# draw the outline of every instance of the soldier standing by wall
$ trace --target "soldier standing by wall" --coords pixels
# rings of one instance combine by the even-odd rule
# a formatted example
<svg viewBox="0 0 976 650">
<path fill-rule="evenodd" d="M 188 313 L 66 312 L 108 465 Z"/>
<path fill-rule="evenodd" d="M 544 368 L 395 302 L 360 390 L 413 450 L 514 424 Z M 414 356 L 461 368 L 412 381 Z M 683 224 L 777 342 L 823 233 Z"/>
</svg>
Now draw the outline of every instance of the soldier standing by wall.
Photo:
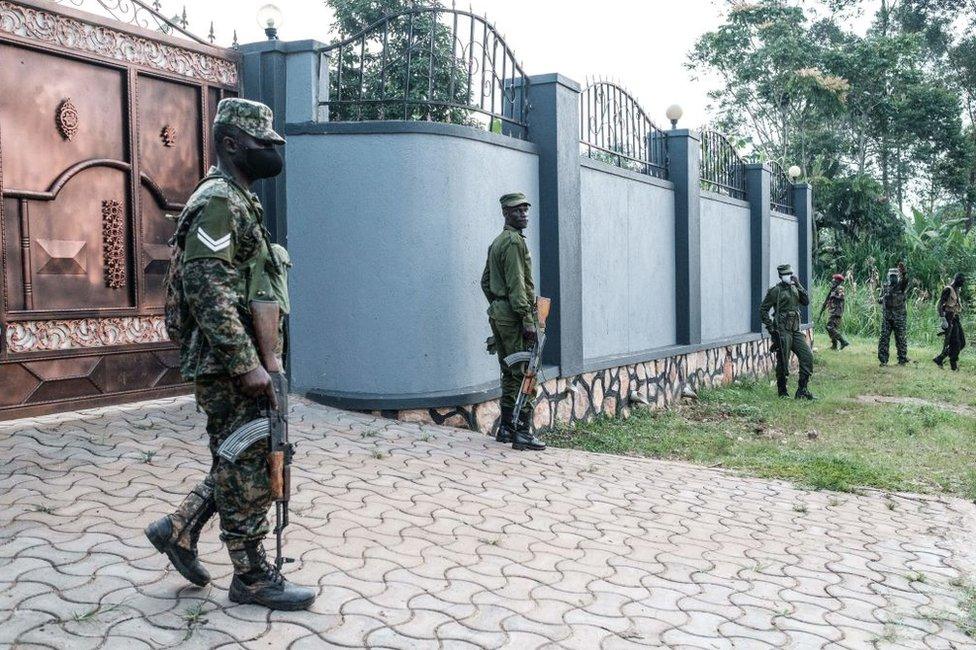
<svg viewBox="0 0 976 650">
<path fill-rule="evenodd" d="M 894 333 L 899 365 L 906 365 L 909 361 L 907 354 L 907 312 L 906 303 L 908 283 L 907 273 L 903 262 L 899 262 L 897 268 L 889 269 L 886 283 L 883 287 L 879 301 L 883 309 L 881 332 L 878 347 L 878 359 L 881 366 L 886 366 L 889 360 L 890 334 Z"/>
<path fill-rule="evenodd" d="M 821 309 L 821 315 L 825 309 L 830 311 L 826 326 L 826 330 L 831 340 L 831 349 L 835 350 L 840 349 L 842 350 L 850 344 L 844 337 L 841 330 L 843 313 L 846 299 L 843 284 L 845 277 L 841 274 L 835 274 L 832 278 L 833 284 Z"/>
<path fill-rule="evenodd" d="M 807 292 L 793 273 L 790 264 L 784 264 L 777 267 L 780 282 L 770 288 L 760 306 L 760 316 L 776 347 L 776 371 L 778 396 L 788 398 L 787 379 L 791 352 L 797 356 L 800 370 L 796 399 L 815 399 L 808 389 L 808 383 L 813 371 L 813 354 L 800 328 L 801 318 L 799 308 L 809 304 L 809 297 Z M 773 317 L 768 313 L 773 310 Z"/>
<path fill-rule="evenodd" d="M 962 304 L 960 293 L 965 283 L 965 276 L 961 273 L 956 273 L 952 283 L 945 287 L 938 303 L 938 313 L 942 320 L 942 334 L 944 338 L 944 344 L 942 352 L 932 360 L 942 368 L 947 357 L 950 362 L 950 366 L 953 371 L 958 371 L 958 360 L 960 352 L 967 345 L 961 322 Z"/>
<path fill-rule="evenodd" d="M 489 351 L 497 352 L 500 368 L 502 393 L 501 400 L 501 418 L 496 437 L 497 442 L 513 443 L 513 448 L 537 450 L 545 449 L 545 444 L 530 432 L 535 402 L 527 399 L 522 411 L 521 424 L 517 431 L 513 425 L 515 404 L 524 376 L 522 367 L 510 368 L 502 361 L 507 355 L 524 350 L 537 339 L 537 325 L 535 311 L 536 300 L 530 257 L 523 232 L 528 223 L 528 212 L 530 205 L 523 193 L 511 193 L 500 198 L 505 225 L 503 230 L 490 245 L 481 282 L 482 289 L 489 303 L 488 314 L 494 342 L 489 344 Z"/>
<path fill-rule="evenodd" d="M 185 379 L 195 381 L 196 399 L 206 416 L 213 465 L 206 479 L 193 490 L 175 512 L 149 525 L 145 534 L 183 576 L 196 585 L 206 585 L 211 578 L 197 557 L 196 543 L 203 525 L 215 512 L 219 513 L 221 534 L 235 569 L 229 592 L 231 602 L 259 604 L 273 609 L 294 610 L 307 608 L 314 601 L 315 591 L 288 583 L 266 558 L 263 543 L 269 529 L 266 515 L 272 500 L 266 442 L 255 443 L 232 464 L 216 455 L 219 444 L 240 426 L 260 417 L 263 409 L 274 397 L 271 377 L 259 359 L 249 308 L 253 300 L 279 300 L 283 314 L 289 308 L 283 292 L 286 258 L 272 243 L 263 223 L 263 210 L 257 196 L 248 189 L 256 179 L 274 177 L 282 170 L 283 160 L 276 146 L 285 142 L 272 128 L 272 110 L 262 104 L 241 99 L 224 99 L 218 105 L 213 132 L 218 161 L 191 196 L 177 226 L 173 263 L 167 284 L 167 328 L 177 333 L 181 348 L 181 373 Z"/>
</svg>

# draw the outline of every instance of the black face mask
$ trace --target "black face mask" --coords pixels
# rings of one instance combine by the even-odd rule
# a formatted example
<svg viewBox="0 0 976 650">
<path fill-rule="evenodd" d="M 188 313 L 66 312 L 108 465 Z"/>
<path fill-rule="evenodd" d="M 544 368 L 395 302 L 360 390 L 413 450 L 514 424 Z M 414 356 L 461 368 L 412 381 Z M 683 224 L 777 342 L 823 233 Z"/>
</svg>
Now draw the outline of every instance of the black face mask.
<svg viewBox="0 0 976 650">
<path fill-rule="evenodd" d="M 254 180 L 274 177 L 281 173 L 283 166 L 283 159 L 281 153 L 275 148 L 249 148 L 244 150 L 244 160 L 241 166 L 243 171 Z"/>
</svg>

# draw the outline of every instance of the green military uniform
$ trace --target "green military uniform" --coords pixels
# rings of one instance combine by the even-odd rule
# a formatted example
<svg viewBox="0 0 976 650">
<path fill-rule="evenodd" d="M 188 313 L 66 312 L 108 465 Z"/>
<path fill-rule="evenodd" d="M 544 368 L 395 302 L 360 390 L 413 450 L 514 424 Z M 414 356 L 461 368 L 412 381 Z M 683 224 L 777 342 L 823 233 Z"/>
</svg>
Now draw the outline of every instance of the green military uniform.
<svg viewBox="0 0 976 650">
<path fill-rule="evenodd" d="M 903 365 L 908 363 L 907 348 L 907 310 L 906 305 L 908 282 L 907 272 L 903 275 L 899 269 L 889 269 L 887 282 L 884 286 L 879 300 L 883 309 L 881 331 L 878 346 L 878 360 L 883 365 L 887 365 L 889 358 L 890 337 L 894 334 L 896 344 L 898 363 Z"/>
<path fill-rule="evenodd" d="M 831 289 L 827 301 L 828 320 L 826 326 L 826 330 L 831 341 L 833 349 L 846 347 L 848 343 L 844 337 L 841 328 L 846 298 L 844 289 L 842 285 L 838 284 Z"/>
<path fill-rule="evenodd" d="M 181 535 L 180 546 L 194 545 L 201 525 L 216 510 L 220 517 L 221 537 L 229 551 L 236 573 L 246 572 L 249 566 L 244 545 L 262 540 L 268 532 L 267 512 L 271 502 L 266 443 L 252 445 L 232 464 L 217 457 L 218 446 L 239 426 L 262 416 L 263 402 L 245 395 L 233 379 L 260 366 L 248 304 L 255 300 L 278 300 L 283 315 L 289 310 L 285 270 L 291 264 L 284 249 L 272 243 L 263 223 L 263 209 L 256 195 L 216 168 L 212 168 L 185 205 L 173 241 L 183 252 L 181 257 L 183 321 L 180 330 L 181 373 L 186 380 L 195 382 L 197 403 L 206 415 L 213 464 L 209 476 L 192 492 L 171 517 L 174 533 Z M 215 123 L 231 124 L 258 139 L 280 143 L 284 141 L 271 128 L 271 109 L 255 102 L 235 99 L 221 101 Z M 187 530 L 196 527 L 195 533 L 188 537 Z"/>
<path fill-rule="evenodd" d="M 776 362 L 776 372 L 778 389 L 780 396 L 787 396 L 787 379 L 791 353 L 797 356 L 800 372 L 798 384 L 797 397 L 808 397 L 807 385 L 813 370 L 813 354 L 800 327 L 801 322 L 800 307 L 809 305 L 809 296 L 805 288 L 798 282 L 794 285 L 786 279 L 793 274 L 790 265 L 780 265 L 777 269 L 782 280 L 768 290 L 760 306 L 760 317 L 773 339 L 774 345 L 778 346 Z M 769 316 L 772 309 L 773 317 Z"/>
<path fill-rule="evenodd" d="M 510 354 L 528 349 L 522 335 L 524 330 L 536 330 L 536 299 L 529 251 L 522 231 L 506 225 L 503 231 L 494 240 L 489 248 L 481 282 L 482 289 L 489 303 L 487 312 L 500 367 L 502 395 L 501 400 L 503 423 L 513 410 L 524 376 L 523 367 L 508 368 L 502 360 Z M 502 196 L 503 208 L 527 203 L 522 193 Z M 526 422 L 530 422 L 534 404 L 532 400 L 526 400 L 521 412 Z"/>
</svg>

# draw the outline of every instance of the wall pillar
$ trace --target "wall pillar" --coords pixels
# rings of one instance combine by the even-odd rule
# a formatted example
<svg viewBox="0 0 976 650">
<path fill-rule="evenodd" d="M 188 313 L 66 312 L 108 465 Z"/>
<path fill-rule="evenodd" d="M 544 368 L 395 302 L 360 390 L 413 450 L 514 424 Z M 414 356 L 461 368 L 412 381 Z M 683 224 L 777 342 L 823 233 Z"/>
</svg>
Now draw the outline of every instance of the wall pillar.
<svg viewBox="0 0 976 650">
<path fill-rule="evenodd" d="M 813 223 L 812 186 L 808 183 L 799 183 L 792 186 L 794 206 L 798 229 L 798 265 L 797 274 L 802 284 L 812 293 L 812 276 L 813 270 L 812 257 L 813 235 Z M 809 305 L 802 308 L 801 312 L 803 323 L 807 324 L 811 323 L 811 311 Z"/>
<path fill-rule="evenodd" d="M 765 295 L 771 270 L 770 265 L 771 191 L 771 169 L 764 163 L 751 163 L 745 165 L 747 193 L 747 199 L 750 205 L 751 271 L 751 301 L 752 311 L 751 320 L 753 332 L 763 332 L 763 325 L 759 313 L 759 308 Z"/>
<path fill-rule="evenodd" d="M 701 203 L 700 168 L 700 137 L 698 132 L 685 129 L 674 129 L 668 132 L 668 151 L 669 179 L 674 184 L 675 200 L 676 328 L 677 345 L 687 345 L 701 342 L 701 231 L 700 207 Z"/>
<path fill-rule="evenodd" d="M 271 40 L 239 46 L 242 57 L 241 97 L 266 103 L 274 113 L 274 127 L 277 132 L 284 133 L 284 124 L 315 121 L 318 111 L 320 87 L 319 74 L 322 44 L 312 40 L 289 42 Z M 253 186 L 265 210 L 265 222 L 274 241 L 287 245 L 286 196 L 286 173 L 275 178 L 260 181 Z M 324 66 L 326 77 L 328 68 Z"/>
<path fill-rule="evenodd" d="M 528 139 L 539 146 L 539 205 L 536 212 L 540 225 L 540 276 L 537 293 L 552 299 L 553 307 L 548 323 L 544 363 L 559 365 L 562 377 L 580 373 L 583 367 L 582 308 L 581 219 L 579 141 L 579 83 L 557 74 L 530 76 L 528 94 L 531 104 L 528 120 Z"/>
</svg>

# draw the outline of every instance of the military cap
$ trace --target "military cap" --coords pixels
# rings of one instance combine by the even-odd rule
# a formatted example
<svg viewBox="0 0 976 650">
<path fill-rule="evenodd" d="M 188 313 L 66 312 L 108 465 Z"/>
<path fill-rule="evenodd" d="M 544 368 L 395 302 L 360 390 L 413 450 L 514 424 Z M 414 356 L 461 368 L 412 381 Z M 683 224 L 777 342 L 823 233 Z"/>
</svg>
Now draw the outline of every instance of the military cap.
<svg viewBox="0 0 976 650">
<path fill-rule="evenodd" d="M 792 268 L 790 264 L 782 264 L 777 267 L 777 271 L 779 276 L 792 275 L 793 273 Z"/>
<path fill-rule="evenodd" d="M 845 280 L 845 276 L 842 274 L 837 273 L 839 274 L 834 274 L 832 277 L 833 281 L 838 282 L 842 282 Z"/>
<path fill-rule="evenodd" d="M 503 207 L 514 207 L 522 205 L 531 205 L 524 194 L 519 192 L 506 194 L 500 197 L 500 202 Z"/>
<path fill-rule="evenodd" d="M 273 114 L 271 109 L 263 103 L 239 98 L 225 98 L 218 103 L 214 124 L 224 124 L 238 127 L 246 133 L 259 140 L 273 142 L 277 144 L 284 144 L 285 140 L 273 130 Z"/>
</svg>

